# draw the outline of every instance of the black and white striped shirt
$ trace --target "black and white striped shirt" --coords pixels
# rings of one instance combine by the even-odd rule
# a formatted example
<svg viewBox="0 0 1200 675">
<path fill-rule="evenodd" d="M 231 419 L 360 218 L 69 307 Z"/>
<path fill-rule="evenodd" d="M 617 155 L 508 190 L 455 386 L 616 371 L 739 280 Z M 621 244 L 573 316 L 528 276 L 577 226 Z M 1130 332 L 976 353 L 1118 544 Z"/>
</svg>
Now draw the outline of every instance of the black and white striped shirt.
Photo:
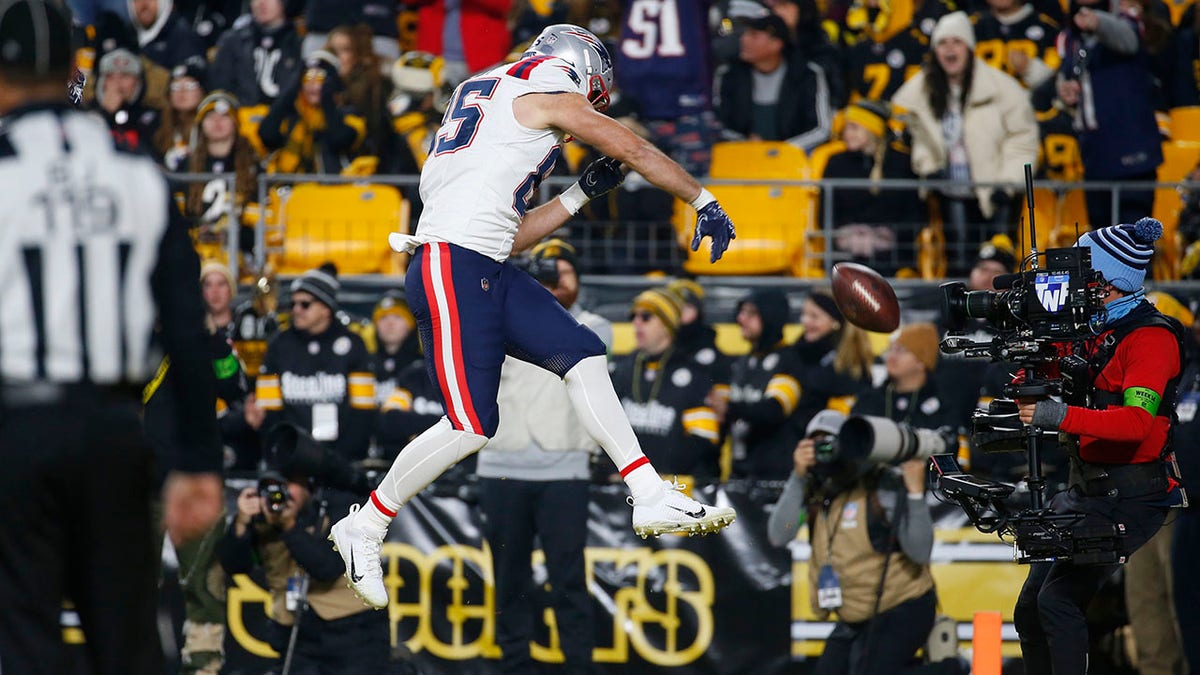
<svg viewBox="0 0 1200 675">
<path fill-rule="evenodd" d="M 97 116 L 53 103 L 23 107 L 0 119 L 0 255 L 0 377 L 5 385 L 32 383 L 138 385 L 149 379 L 158 360 L 151 347 L 156 327 L 182 388 L 183 407 L 191 410 L 179 420 L 196 438 L 190 462 L 193 468 L 209 468 L 210 440 L 217 438 L 213 418 L 213 378 L 204 343 L 203 306 L 199 289 L 199 266 L 184 223 L 171 202 L 166 181 L 152 160 L 116 150 L 106 124 Z"/>
</svg>

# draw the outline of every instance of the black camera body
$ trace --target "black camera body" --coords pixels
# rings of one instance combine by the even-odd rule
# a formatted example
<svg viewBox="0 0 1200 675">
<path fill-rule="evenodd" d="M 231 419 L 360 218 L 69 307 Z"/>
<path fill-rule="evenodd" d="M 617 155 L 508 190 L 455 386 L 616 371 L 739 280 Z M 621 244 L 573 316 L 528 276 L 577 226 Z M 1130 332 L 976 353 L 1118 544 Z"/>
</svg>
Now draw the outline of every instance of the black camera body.
<svg viewBox="0 0 1200 675">
<path fill-rule="evenodd" d="M 275 472 L 265 472 L 259 479 L 257 488 L 259 496 L 263 499 L 267 509 L 273 513 L 280 513 L 284 511 L 291 499 L 286 480 L 279 474 Z"/>
<path fill-rule="evenodd" d="M 557 287 L 559 281 L 558 258 L 549 257 L 531 256 L 522 261 L 517 264 L 524 269 L 540 283 L 548 287 L 553 288 Z"/>
<path fill-rule="evenodd" d="M 1090 380 L 1087 362 L 1074 354 L 1063 355 L 1060 345 L 1086 341 L 1100 332 L 1105 318 L 1103 276 L 1091 267 L 1090 249 L 1086 247 L 1052 248 L 1043 253 L 1047 266 L 997 278 L 1002 291 L 966 291 L 962 282 L 943 283 L 943 312 L 952 326 L 940 345 L 943 353 L 960 353 L 966 358 L 981 358 L 1018 364 L 1025 372 L 1024 382 L 1004 388 L 1008 397 L 1062 395 L 1071 403 L 1084 405 L 1089 392 Z M 997 398 L 986 411 L 976 411 L 971 420 L 971 436 L 975 446 L 985 452 L 1007 452 L 1025 450 L 1027 434 L 1018 419 L 1014 402 Z M 995 331 L 994 339 L 979 343 L 963 335 L 969 319 L 983 320 Z"/>
<path fill-rule="evenodd" d="M 1070 247 L 1033 253 L 1034 266 L 1024 271 L 995 278 L 999 291 L 968 291 L 960 281 L 943 284 L 943 312 L 952 327 L 940 345 L 942 352 L 1009 363 L 1024 370 L 1023 381 L 1004 387 L 1009 398 L 1061 396 L 1070 404 L 1085 404 L 1092 386 L 1087 360 L 1073 354 L 1080 350 L 1062 348 L 1083 344 L 1101 332 L 1105 320 L 1103 276 L 1092 268 L 1089 247 Z M 949 455 L 934 458 L 938 489 L 961 507 L 979 531 L 1010 536 L 1015 544 L 1015 559 L 1020 563 L 1070 559 L 1078 564 L 1097 564 L 1118 561 L 1123 532 L 1113 528 L 1099 531 L 1075 514 L 1055 514 L 1045 508 L 1045 481 L 1040 470 L 1043 430 L 1021 423 L 1014 400 L 995 399 L 986 410 L 977 410 L 971 420 L 971 438 L 975 447 L 985 452 L 1025 452 L 1028 459 L 1029 508 L 1015 512 L 1008 501 L 1014 487 L 962 473 Z M 964 335 L 970 319 L 982 320 L 995 332 L 991 341 L 976 341 Z M 1041 268 L 1036 265 L 1039 255 L 1045 260 Z M 1027 187 L 1033 191 L 1027 171 Z"/>
<path fill-rule="evenodd" d="M 833 462 L 839 457 L 840 447 L 837 437 L 831 436 L 814 439 L 814 453 L 815 461 L 820 464 L 827 464 Z"/>
<path fill-rule="evenodd" d="M 290 422 L 284 422 L 274 426 L 266 435 L 264 455 L 268 466 L 273 470 L 263 476 L 274 474 L 291 477 L 300 475 L 315 485 L 348 491 L 364 496 L 370 492 L 371 488 L 366 475 L 361 469 L 314 439 L 307 431 Z"/>
<path fill-rule="evenodd" d="M 995 329 L 1004 342 L 996 345 L 997 351 L 987 354 L 1003 359 L 1026 352 L 1028 340 L 1051 341 L 1071 341 L 1090 337 L 1100 330 L 1096 317 L 1103 317 L 1103 275 L 1091 268 L 1090 249 L 1086 247 L 1050 248 L 1044 253 L 1046 266 L 1011 275 L 1002 275 L 995 280 L 1005 290 L 997 291 L 967 291 L 963 282 L 949 282 L 942 284 L 944 315 L 950 320 L 952 333 L 965 331 L 968 319 L 982 319 Z M 943 342 L 943 351 L 955 351 L 960 342 L 952 342 L 949 350 Z M 967 357 L 984 355 L 967 353 Z"/>
</svg>

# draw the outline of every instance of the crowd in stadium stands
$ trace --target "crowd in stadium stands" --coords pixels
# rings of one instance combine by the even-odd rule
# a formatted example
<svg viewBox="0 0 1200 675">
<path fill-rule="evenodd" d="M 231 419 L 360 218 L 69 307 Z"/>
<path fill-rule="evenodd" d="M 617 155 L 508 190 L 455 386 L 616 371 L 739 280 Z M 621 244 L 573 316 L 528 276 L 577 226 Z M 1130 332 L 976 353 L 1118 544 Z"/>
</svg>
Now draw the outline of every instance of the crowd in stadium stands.
<svg viewBox="0 0 1200 675">
<path fill-rule="evenodd" d="M 252 229 L 265 215 L 253 186 L 259 172 L 413 176 L 418 174 L 455 85 L 474 72 L 513 59 L 544 25 L 567 21 L 587 27 L 606 41 L 615 61 L 618 91 L 608 113 L 648 138 L 696 176 L 708 176 L 716 142 L 755 140 L 793 144 L 809 156 L 791 178 L 884 180 L 870 189 L 832 185 L 832 244 L 841 256 L 872 263 L 890 275 L 964 274 L 973 250 L 996 233 L 1015 238 L 1024 207 L 1023 166 L 1032 163 L 1038 178 L 1100 185 L 1046 196 L 1044 229 L 1128 222 L 1153 212 L 1168 225 L 1158 278 L 1189 277 L 1200 262 L 1192 192 L 1184 189 L 1182 214 L 1174 191 L 1148 189 L 1145 182 L 1187 180 L 1200 158 L 1198 14 L 1187 0 L 968 0 L 723 0 L 699 2 L 543 0 L 384 1 L 286 0 L 127 0 L 76 0 L 87 104 L 107 117 L 119 144 L 156 156 L 169 171 L 237 175 L 237 181 L 210 179 L 179 193 L 202 238 L 221 234 L 229 220 L 247 227 L 240 248 L 253 249 Z M 634 176 L 619 191 L 582 212 L 601 239 L 626 238 L 637 246 L 675 247 L 672 235 L 639 224 L 671 222 L 673 201 Z M 605 256 L 617 271 L 678 267 L 678 250 L 638 266 L 636 250 Z M 916 254 L 934 241 L 950 268 L 924 266 Z M 888 188 L 886 179 L 941 180 L 936 189 Z M 557 172 L 577 172 L 588 149 L 572 148 Z M 720 178 L 763 177 L 746 167 L 721 167 Z M 405 189 L 415 223 L 420 200 L 412 188 Z M 1120 189 L 1116 212 L 1110 184 L 1131 182 Z"/>
</svg>

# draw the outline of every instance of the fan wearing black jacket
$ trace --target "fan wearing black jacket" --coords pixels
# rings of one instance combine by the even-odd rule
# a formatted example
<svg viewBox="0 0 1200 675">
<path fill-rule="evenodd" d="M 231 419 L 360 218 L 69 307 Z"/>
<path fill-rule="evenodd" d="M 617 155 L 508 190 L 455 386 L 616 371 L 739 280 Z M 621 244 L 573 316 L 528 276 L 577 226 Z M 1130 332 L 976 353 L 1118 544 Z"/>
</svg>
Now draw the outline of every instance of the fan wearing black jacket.
<svg viewBox="0 0 1200 675">
<path fill-rule="evenodd" d="M 885 417 L 897 422 L 903 422 L 915 428 L 936 429 L 945 426 L 956 428 L 960 418 L 959 404 L 942 392 L 932 374 L 938 362 L 939 336 L 936 326 L 929 323 L 915 323 L 904 326 L 894 339 L 886 354 L 887 381 L 880 387 L 872 388 L 862 392 L 852 410 L 852 414 Z"/>
<path fill-rule="evenodd" d="M 292 21 L 286 14 L 283 0 L 256 0 L 251 3 L 250 21 L 243 24 L 239 22 L 219 39 L 210 72 L 210 88 L 230 91 L 244 107 L 273 103 L 287 85 L 298 78 L 303 67 L 301 55 L 301 41 Z"/>
<path fill-rule="evenodd" d="M 782 19 L 773 13 L 762 17 L 748 20 L 741 38 L 739 59 L 718 75 L 718 98 L 715 108 L 727 139 L 784 141 L 808 151 L 829 140 L 832 127 L 832 104 L 826 73 L 822 67 L 798 50 L 791 49 L 791 33 Z"/>
<path fill-rule="evenodd" d="M 673 341 L 673 349 L 678 353 L 686 356 L 693 364 L 707 372 L 714 388 L 727 396 L 732 358 L 717 345 L 717 336 L 715 328 L 705 319 L 704 304 L 705 291 L 699 283 L 689 279 L 677 279 L 667 284 L 667 289 L 675 293 L 682 300 L 679 325 Z"/>
<path fill-rule="evenodd" d="M 719 432 L 716 414 L 704 401 L 713 386 L 706 369 L 695 364 L 687 353 L 677 350 L 674 339 L 679 326 L 680 306 L 676 296 L 667 289 L 648 289 L 634 299 L 630 312 L 638 348 L 633 354 L 618 358 L 612 366 L 614 387 L 641 445 L 659 471 L 665 475 L 676 474 L 711 480 L 719 476 L 718 448 Z"/>
<path fill-rule="evenodd" d="M 783 340 L 783 331 L 789 312 L 787 296 L 780 289 L 768 288 L 753 291 L 738 304 L 736 318 L 745 339 L 752 344 L 750 353 L 738 358 L 733 362 L 728 400 L 719 395 L 710 396 L 709 401 L 732 440 L 733 464 L 733 477 L 766 480 L 785 480 L 792 467 L 792 453 L 801 436 L 795 427 L 787 423 L 797 406 L 801 392 L 796 351 Z"/>
</svg>

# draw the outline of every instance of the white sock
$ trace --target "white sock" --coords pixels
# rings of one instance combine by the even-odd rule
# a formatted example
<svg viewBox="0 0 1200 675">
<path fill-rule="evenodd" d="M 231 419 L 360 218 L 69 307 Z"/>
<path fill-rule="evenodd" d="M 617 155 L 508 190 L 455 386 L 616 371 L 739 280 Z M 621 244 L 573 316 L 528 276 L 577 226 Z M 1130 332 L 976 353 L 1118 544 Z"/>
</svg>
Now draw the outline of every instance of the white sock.
<svg viewBox="0 0 1200 675">
<path fill-rule="evenodd" d="M 593 356 L 581 360 L 563 378 L 575 412 L 585 429 L 602 448 L 620 471 L 635 500 L 642 500 L 653 496 L 662 490 L 662 480 L 643 453 L 612 385 L 605 356 Z"/>
<path fill-rule="evenodd" d="M 358 513 L 354 526 L 377 530 L 385 529 L 398 508 L 456 463 L 483 447 L 487 442 L 487 437 L 454 429 L 447 418 L 443 417 L 437 423 L 415 438 L 401 450 L 393 464 L 366 504 Z"/>
<path fill-rule="evenodd" d="M 365 504 L 360 508 L 355 517 L 353 524 L 356 528 L 378 533 L 386 532 L 392 519 L 396 516 L 399 505 L 391 504 L 388 498 L 373 491 Z"/>
</svg>

